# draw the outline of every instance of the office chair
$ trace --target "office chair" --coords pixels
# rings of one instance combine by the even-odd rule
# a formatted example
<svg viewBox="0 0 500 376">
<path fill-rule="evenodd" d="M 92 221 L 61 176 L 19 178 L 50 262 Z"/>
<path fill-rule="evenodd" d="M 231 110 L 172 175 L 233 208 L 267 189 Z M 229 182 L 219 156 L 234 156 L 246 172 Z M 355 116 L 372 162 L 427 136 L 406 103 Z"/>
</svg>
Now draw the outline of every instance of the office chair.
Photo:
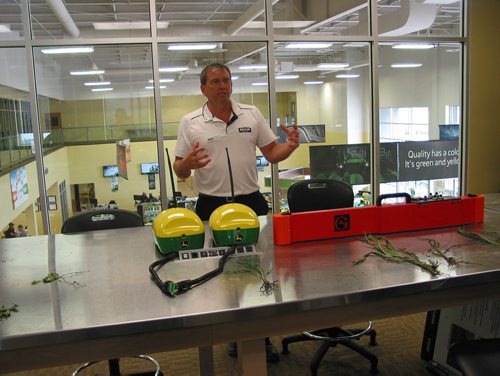
<svg viewBox="0 0 500 376">
<path fill-rule="evenodd" d="M 287 196 L 290 213 L 294 213 L 352 207 L 354 203 L 354 194 L 351 186 L 341 181 L 325 179 L 310 179 L 297 182 L 290 187 Z M 366 329 L 343 329 L 339 327 L 327 328 L 322 329 L 311 332 L 305 332 L 287 337 L 282 340 L 282 354 L 289 354 L 288 345 L 295 342 L 316 340 L 323 342 L 315 354 L 310 364 L 311 375 L 316 376 L 321 361 L 330 347 L 335 347 L 339 344 L 350 348 L 363 356 L 370 361 L 371 367 L 370 372 L 374 374 L 378 373 L 378 360 L 377 356 L 355 341 L 366 335 L 370 335 L 370 340 L 369 344 L 372 346 L 376 345 L 376 331 L 371 328 L 371 321 Z"/>
<path fill-rule="evenodd" d="M 144 226 L 142 218 L 136 213 L 121 209 L 105 209 L 103 210 L 79 213 L 65 220 L 60 231 L 64 234 L 73 234 L 92 231 L 136 227 Z M 136 358 L 145 360 L 156 366 L 154 371 L 138 373 L 132 374 L 135 376 L 163 376 L 158 363 L 155 359 L 146 355 L 133 356 Z M 108 359 L 109 376 L 122 376 L 120 369 L 120 359 Z M 85 363 L 72 372 L 72 376 L 75 376 L 85 369 L 98 362 L 96 361 Z M 132 376 L 130 373 L 126 375 Z"/>
<path fill-rule="evenodd" d="M 459 371 L 465 376 L 473 376 L 500 375 L 500 338 L 492 338 L 490 339 L 475 339 L 458 342 L 451 345 L 448 352 L 447 363 Z"/>
</svg>

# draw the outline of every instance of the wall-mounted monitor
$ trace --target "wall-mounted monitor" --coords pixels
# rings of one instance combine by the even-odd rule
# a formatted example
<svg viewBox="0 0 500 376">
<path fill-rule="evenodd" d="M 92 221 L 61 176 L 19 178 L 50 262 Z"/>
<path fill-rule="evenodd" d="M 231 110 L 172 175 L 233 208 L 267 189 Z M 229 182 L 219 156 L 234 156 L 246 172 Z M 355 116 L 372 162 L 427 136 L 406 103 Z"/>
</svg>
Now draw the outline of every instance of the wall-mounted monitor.
<svg viewBox="0 0 500 376">
<path fill-rule="evenodd" d="M 141 174 L 155 174 L 159 173 L 159 163 L 157 162 L 151 162 L 149 163 L 141 163 Z"/>
<path fill-rule="evenodd" d="M 106 177 L 110 177 L 117 176 L 119 175 L 118 166 L 116 165 L 105 165 L 107 166 L 103 166 L 103 176 Z"/>
</svg>

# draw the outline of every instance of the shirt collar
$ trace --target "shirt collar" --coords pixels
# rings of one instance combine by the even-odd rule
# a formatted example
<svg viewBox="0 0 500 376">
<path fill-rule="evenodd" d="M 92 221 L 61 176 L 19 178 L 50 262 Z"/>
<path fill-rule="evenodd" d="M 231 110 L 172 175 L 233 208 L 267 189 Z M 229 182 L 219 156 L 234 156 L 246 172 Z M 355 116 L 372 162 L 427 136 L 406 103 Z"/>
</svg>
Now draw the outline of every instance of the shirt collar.
<svg viewBox="0 0 500 376">
<path fill-rule="evenodd" d="M 205 102 L 202 108 L 202 114 L 205 121 L 213 121 L 214 119 L 214 115 L 213 115 L 208 107 L 208 102 Z M 240 105 L 236 102 L 231 99 L 231 106 L 233 114 L 237 115 L 239 117 L 242 113 L 242 109 Z"/>
</svg>

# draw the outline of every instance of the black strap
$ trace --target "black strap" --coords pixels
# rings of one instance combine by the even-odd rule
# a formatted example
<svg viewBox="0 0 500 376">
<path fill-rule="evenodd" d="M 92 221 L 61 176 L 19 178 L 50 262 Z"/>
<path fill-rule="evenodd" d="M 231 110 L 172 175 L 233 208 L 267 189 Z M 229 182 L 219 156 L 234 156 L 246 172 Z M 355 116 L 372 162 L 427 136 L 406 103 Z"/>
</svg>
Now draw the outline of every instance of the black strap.
<svg viewBox="0 0 500 376">
<path fill-rule="evenodd" d="M 163 293 L 170 297 L 174 297 L 177 295 L 184 293 L 190 289 L 199 285 L 213 278 L 221 273 L 228 258 L 235 253 L 236 246 L 231 246 L 219 260 L 219 264 L 217 268 L 197 278 L 190 280 L 184 280 L 179 282 L 175 282 L 168 280 L 164 282 L 158 275 L 157 272 L 162 266 L 178 257 L 178 252 L 173 252 L 169 254 L 164 258 L 154 262 L 148 267 L 153 281 L 160 289 Z"/>
</svg>

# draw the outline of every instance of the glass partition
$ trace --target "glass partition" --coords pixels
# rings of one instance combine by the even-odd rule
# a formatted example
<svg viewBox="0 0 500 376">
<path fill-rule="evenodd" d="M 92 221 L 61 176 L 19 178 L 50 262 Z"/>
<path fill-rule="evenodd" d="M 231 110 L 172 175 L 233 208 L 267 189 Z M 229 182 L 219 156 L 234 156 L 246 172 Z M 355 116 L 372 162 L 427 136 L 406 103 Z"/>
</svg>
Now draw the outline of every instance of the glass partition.
<svg viewBox="0 0 500 376">
<path fill-rule="evenodd" d="M 250 42 L 240 43 L 228 42 L 216 43 L 224 49 L 218 52 L 192 49 L 187 48 L 190 44 L 185 44 L 186 48 L 181 50 L 168 49 L 171 44 L 160 44 L 160 53 L 159 69 L 162 100 L 162 113 L 164 137 L 176 140 L 180 120 L 185 115 L 201 107 L 207 101 L 200 90 L 200 73 L 206 65 L 217 62 L 225 64 L 230 68 L 232 76 L 233 93 L 231 98 L 237 102 L 255 105 L 261 112 L 270 125 L 269 107 L 267 54 L 265 43 Z M 259 182 L 264 191 L 271 188 L 264 188 L 264 175 L 270 173 L 270 164 L 265 164 L 259 170 Z M 183 196 L 192 196 L 198 194 L 192 189 L 191 179 L 182 183 Z M 173 158 L 175 143 L 171 142 L 171 148 L 171 158 Z"/>
<path fill-rule="evenodd" d="M 21 2 L 17 1 L 2 0 L 0 3 L 0 42 L 3 41 L 22 40 L 24 36 L 24 32 L 22 20 L 22 13 Z"/>
<path fill-rule="evenodd" d="M 370 154 L 371 123 L 370 116 L 370 75 L 369 64 L 370 56 L 368 43 L 326 43 L 322 44 L 281 42 L 274 45 L 276 64 L 276 90 L 283 100 L 277 103 L 278 123 L 287 126 L 298 124 L 300 147 L 287 159 L 279 164 L 279 176 L 280 198 L 282 209 L 286 210 L 286 198 L 288 187 L 298 180 L 313 178 L 326 178 L 344 181 L 352 186 L 355 193 L 359 191 L 371 191 L 370 172 L 371 167 Z M 278 131 L 281 143 L 287 141 L 284 133 Z"/>
<path fill-rule="evenodd" d="M 156 130 L 153 91 L 146 87 L 152 78 L 151 50 L 149 45 L 107 45 L 91 46 L 91 52 L 46 53 L 53 48 L 39 47 L 34 49 L 37 90 L 41 126 L 46 133 L 61 132 L 65 147 L 49 154 L 44 142 L 44 159 L 48 191 L 48 195 L 56 197 L 51 218 L 52 232 L 59 233 L 64 217 L 79 211 L 111 207 L 136 210 L 136 196 L 141 196 L 143 192 L 158 200 L 160 190 L 158 172 L 144 173 L 143 164 L 158 162 L 156 143 Z M 60 191 L 62 182 L 66 182 L 65 198 Z M 67 213 L 58 212 L 67 204 Z"/>
<path fill-rule="evenodd" d="M 335 36 L 345 36 L 368 35 L 369 18 L 368 5 L 368 0 L 340 1 L 318 0 L 320 1 L 282 1 L 274 2 L 273 9 L 273 25 L 274 33 L 278 35 L 297 35 L 322 36 L 326 35 Z"/>
<path fill-rule="evenodd" d="M 44 38 L 51 39 L 94 38 L 135 37 L 150 36 L 150 23 L 149 0 L 119 1 L 58 1 L 30 0 L 32 36 L 35 40 Z"/>
<path fill-rule="evenodd" d="M 462 36 L 462 5 L 463 1 L 453 0 L 424 0 L 420 1 L 406 0 L 382 0 L 377 2 L 378 26 L 379 35 L 392 37 L 397 36 L 428 37 L 444 36 L 449 37 L 457 37 Z"/>
<path fill-rule="evenodd" d="M 380 119 L 381 165 L 381 193 L 407 192 L 414 197 L 427 198 L 431 196 L 459 196 L 458 172 L 459 168 L 460 107 L 461 101 L 462 81 L 460 45 L 449 43 L 433 43 L 430 49 L 398 49 L 399 43 L 384 43 L 380 48 L 380 104 L 379 115 Z"/>
<path fill-rule="evenodd" d="M 265 35 L 266 31 L 265 12 L 265 0 L 233 1 L 213 1 L 183 2 L 167 0 L 156 0 L 156 23 L 159 36 L 177 36 L 181 37 L 190 36 L 230 36 Z M 216 44 L 210 48 L 218 50 L 222 48 Z"/>
</svg>

